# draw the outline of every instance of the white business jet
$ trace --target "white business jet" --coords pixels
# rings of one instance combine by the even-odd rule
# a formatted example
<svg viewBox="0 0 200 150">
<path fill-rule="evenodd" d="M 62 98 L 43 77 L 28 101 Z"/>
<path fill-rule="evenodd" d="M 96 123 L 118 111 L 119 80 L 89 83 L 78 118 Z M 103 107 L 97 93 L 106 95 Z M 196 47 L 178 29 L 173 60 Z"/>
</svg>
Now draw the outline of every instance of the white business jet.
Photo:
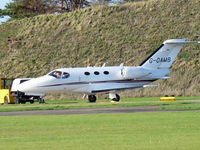
<svg viewBox="0 0 200 150">
<path fill-rule="evenodd" d="M 148 84 L 159 79 L 167 79 L 170 72 L 170 68 L 175 60 L 176 57 L 180 51 L 184 44 L 200 43 L 199 41 L 186 41 L 186 39 L 171 39 L 166 41 L 154 52 L 138 66 L 123 66 L 123 63 L 119 66 L 110 66 L 94 67 L 72 68 L 63 68 L 52 71 L 46 75 L 36 78 L 34 78 L 20 84 L 18 88 L 18 91 L 31 94 L 38 93 L 42 94 L 53 93 L 60 93 L 68 91 L 82 93 L 87 95 L 89 102 L 96 102 L 96 94 L 104 92 L 105 93 L 109 93 L 109 98 L 115 101 L 119 101 L 120 99 L 119 92 L 128 89 L 140 88 L 144 87 L 153 86 Z"/>
</svg>

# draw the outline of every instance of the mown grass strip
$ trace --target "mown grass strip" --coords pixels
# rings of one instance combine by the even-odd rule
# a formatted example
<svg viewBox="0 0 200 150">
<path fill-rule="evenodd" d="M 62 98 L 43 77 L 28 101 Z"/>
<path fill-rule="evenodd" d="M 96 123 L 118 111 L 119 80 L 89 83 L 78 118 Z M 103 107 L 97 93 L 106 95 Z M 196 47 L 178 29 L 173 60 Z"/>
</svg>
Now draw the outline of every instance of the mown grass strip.
<svg viewBox="0 0 200 150">
<path fill-rule="evenodd" d="M 158 112 L 154 113 L 120 114 L 98 114 L 82 115 L 52 116 L 54 115 L 46 116 L 4 116 L 0 117 L 1 126 L 0 131 L 0 142 L 1 140 L 0 148 L 5 150 L 14 149 L 18 150 L 25 149 L 33 150 L 38 149 L 44 149 L 53 150 L 57 149 L 68 150 L 86 150 L 90 149 L 95 150 L 100 150 L 104 149 L 109 150 L 122 150 L 126 149 L 135 150 L 173 150 L 177 149 L 186 150 L 195 150 L 199 149 L 200 145 L 199 141 L 200 137 L 200 112 Z"/>
</svg>

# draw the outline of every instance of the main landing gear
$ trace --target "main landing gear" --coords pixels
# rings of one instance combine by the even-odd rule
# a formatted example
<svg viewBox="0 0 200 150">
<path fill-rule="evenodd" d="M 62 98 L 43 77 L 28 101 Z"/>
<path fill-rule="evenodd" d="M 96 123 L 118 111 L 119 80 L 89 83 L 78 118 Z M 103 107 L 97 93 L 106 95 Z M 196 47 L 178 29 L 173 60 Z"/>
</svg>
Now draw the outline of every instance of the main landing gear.
<svg viewBox="0 0 200 150">
<path fill-rule="evenodd" d="M 113 100 L 111 101 L 119 102 L 120 100 L 120 96 L 117 94 L 113 93 L 109 93 L 109 98 Z M 95 103 L 97 99 L 95 95 L 88 95 L 88 99 L 90 103 Z"/>
<path fill-rule="evenodd" d="M 96 101 L 96 96 L 94 95 L 88 95 L 88 99 L 90 103 L 95 103 Z"/>
<path fill-rule="evenodd" d="M 120 101 L 120 97 L 119 94 L 113 93 L 109 93 L 109 98 L 116 102 L 119 102 Z"/>
</svg>

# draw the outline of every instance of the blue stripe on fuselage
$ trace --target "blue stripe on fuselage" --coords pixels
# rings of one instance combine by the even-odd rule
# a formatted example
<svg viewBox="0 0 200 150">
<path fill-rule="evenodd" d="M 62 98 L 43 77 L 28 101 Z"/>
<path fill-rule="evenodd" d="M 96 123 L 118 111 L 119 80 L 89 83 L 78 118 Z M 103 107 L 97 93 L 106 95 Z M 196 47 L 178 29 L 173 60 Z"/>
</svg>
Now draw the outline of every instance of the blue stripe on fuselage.
<svg viewBox="0 0 200 150">
<path fill-rule="evenodd" d="M 101 83 L 128 83 L 133 82 L 131 83 L 138 82 L 152 82 L 157 80 L 139 80 L 129 79 L 127 80 L 113 80 L 103 81 L 99 81 L 85 82 L 72 82 L 68 83 L 56 84 L 49 85 L 39 86 L 40 87 L 52 87 L 56 86 L 71 85 L 86 84 L 90 84 Z"/>
</svg>

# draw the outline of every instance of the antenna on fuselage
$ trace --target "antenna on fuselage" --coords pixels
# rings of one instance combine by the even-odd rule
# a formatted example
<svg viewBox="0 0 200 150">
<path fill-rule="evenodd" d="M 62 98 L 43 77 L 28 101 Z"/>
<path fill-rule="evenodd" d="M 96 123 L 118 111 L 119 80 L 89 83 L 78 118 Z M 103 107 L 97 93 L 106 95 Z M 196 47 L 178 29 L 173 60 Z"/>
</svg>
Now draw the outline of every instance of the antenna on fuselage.
<svg viewBox="0 0 200 150">
<path fill-rule="evenodd" d="M 106 63 L 105 63 L 101 66 L 104 67 L 106 66 Z"/>
</svg>

